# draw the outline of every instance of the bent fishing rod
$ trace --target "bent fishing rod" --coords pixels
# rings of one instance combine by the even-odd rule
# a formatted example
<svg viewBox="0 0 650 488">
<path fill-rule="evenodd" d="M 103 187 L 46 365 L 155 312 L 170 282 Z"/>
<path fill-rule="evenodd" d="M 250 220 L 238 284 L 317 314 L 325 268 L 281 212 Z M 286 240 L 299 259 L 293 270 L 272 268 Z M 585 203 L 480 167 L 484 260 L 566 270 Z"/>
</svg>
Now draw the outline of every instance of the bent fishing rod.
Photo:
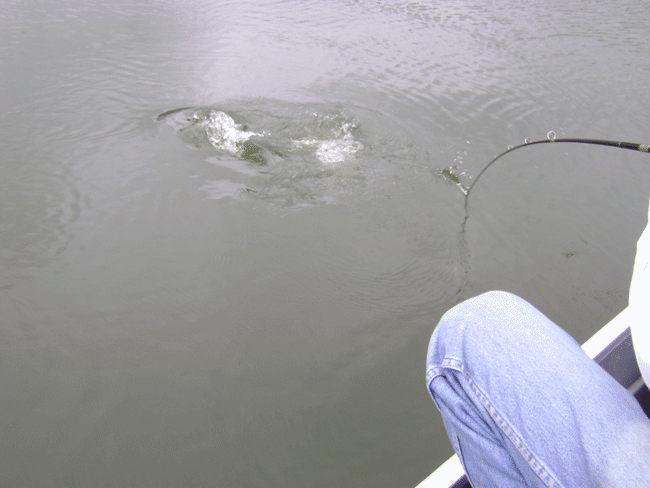
<svg viewBox="0 0 650 488">
<path fill-rule="evenodd" d="M 460 261 L 463 269 L 463 277 L 457 295 L 462 294 L 464 288 L 469 278 L 469 250 L 466 238 L 466 225 L 469 218 L 468 201 L 472 190 L 484 173 L 498 160 L 502 157 L 518 149 L 538 144 L 551 143 L 572 143 L 598 145 L 614 147 L 648 153 L 650 152 L 650 145 L 597 139 L 571 138 L 563 138 L 557 139 L 554 132 L 552 131 L 547 134 L 547 139 L 541 140 L 531 141 L 527 138 L 524 143 L 517 146 L 509 146 L 507 150 L 493 158 L 478 174 L 470 186 L 466 189 L 461 185 L 459 185 L 465 196 L 465 216 L 461 224 L 461 228 L 459 238 Z"/>
<path fill-rule="evenodd" d="M 608 146 L 648 153 L 650 153 L 650 145 L 646 144 L 640 144 L 621 141 L 616 141 L 596 139 L 574 138 L 561 138 L 557 139 L 554 132 L 552 131 L 547 134 L 547 139 L 532 141 L 526 139 L 524 143 L 517 146 L 511 146 L 505 151 L 494 158 L 479 172 L 476 178 L 470 185 L 465 193 L 465 207 L 466 219 L 468 216 L 468 202 L 471 191 L 485 171 L 491 166 L 500 158 L 518 149 L 538 144 L 549 143 L 573 143 Z"/>
</svg>

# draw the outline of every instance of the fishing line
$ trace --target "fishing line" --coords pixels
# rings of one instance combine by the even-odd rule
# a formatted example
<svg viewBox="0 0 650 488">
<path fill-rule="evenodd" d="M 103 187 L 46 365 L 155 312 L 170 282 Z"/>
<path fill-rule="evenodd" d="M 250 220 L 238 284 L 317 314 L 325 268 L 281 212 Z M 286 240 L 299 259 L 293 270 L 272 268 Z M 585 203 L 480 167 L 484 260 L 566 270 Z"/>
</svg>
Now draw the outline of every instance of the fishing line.
<svg viewBox="0 0 650 488">
<path fill-rule="evenodd" d="M 502 157 L 518 149 L 538 144 L 551 143 L 573 143 L 595 145 L 607 146 L 636 151 L 641 152 L 650 153 L 650 145 L 646 144 L 640 144 L 627 142 L 585 138 L 556 138 L 555 132 L 552 131 L 547 134 L 547 139 L 532 141 L 526 139 L 524 143 L 517 146 L 511 146 L 505 151 L 495 157 L 479 172 L 477 176 L 471 184 L 466 190 L 461 186 L 465 195 L 465 217 L 461 225 L 459 252 L 460 263 L 463 274 L 459 289 L 456 294 L 459 301 L 464 300 L 462 296 L 466 290 L 469 280 L 469 250 L 466 238 L 466 225 L 469 218 L 468 203 L 471 192 L 483 174 L 498 160 Z"/>
</svg>

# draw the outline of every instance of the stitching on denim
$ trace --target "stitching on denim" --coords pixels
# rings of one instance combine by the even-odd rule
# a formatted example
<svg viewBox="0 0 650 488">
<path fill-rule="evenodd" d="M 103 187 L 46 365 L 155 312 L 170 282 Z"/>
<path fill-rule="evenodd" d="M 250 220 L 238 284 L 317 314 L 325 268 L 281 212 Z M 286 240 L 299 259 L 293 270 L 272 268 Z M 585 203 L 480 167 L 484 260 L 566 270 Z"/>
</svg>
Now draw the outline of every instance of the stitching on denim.
<svg viewBox="0 0 650 488">
<path fill-rule="evenodd" d="M 463 362 L 459 359 L 451 357 L 444 357 L 440 365 L 431 366 L 427 371 L 427 387 L 432 398 L 438 410 L 441 410 L 431 391 L 431 382 L 437 377 L 446 374 L 448 370 L 451 370 L 462 375 L 467 375 Z M 458 457 L 465 474 L 471 486 L 476 486 L 473 484 L 465 463 L 464 458 L 456 430 L 451 422 L 449 425 L 452 431 L 452 446 Z"/>
<path fill-rule="evenodd" d="M 470 386 L 490 415 L 495 422 L 507 436 L 542 482 L 549 488 L 560 487 L 561 485 L 550 473 L 530 450 L 525 445 L 521 438 L 501 415 L 488 399 L 486 395 L 480 390 L 469 373 L 466 373 L 466 377 Z"/>
<path fill-rule="evenodd" d="M 463 363 L 459 360 L 455 358 L 449 358 L 445 357 L 440 365 L 434 365 L 429 367 L 426 372 L 427 384 L 428 388 L 430 385 L 432 380 L 436 377 L 444 374 L 446 370 L 450 369 L 461 373 L 465 374 L 465 369 Z"/>
</svg>

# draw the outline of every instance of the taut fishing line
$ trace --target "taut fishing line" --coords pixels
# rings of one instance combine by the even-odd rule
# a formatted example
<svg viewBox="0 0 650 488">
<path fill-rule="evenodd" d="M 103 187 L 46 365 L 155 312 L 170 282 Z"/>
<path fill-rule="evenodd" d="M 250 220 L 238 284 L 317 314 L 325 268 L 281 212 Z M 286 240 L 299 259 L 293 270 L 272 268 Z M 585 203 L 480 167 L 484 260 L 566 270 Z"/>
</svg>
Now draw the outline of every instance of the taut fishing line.
<svg viewBox="0 0 650 488">
<path fill-rule="evenodd" d="M 516 146 L 509 146 L 507 150 L 493 158 L 478 174 L 472 183 L 465 189 L 461 184 L 461 188 L 465 195 L 464 210 L 465 208 L 465 216 L 461 225 L 460 244 L 460 258 L 464 272 L 461 287 L 457 293 L 460 296 L 468 281 L 469 269 L 469 251 L 466 239 L 466 223 L 469 217 L 469 207 L 468 209 L 469 198 L 473 189 L 483 174 L 498 160 L 502 157 L 518 149 L 538 144 L 551 143 L 571 143 L 595 145 L 607 146 L 647 153 L 650 153 L 650 145 L 633 143 L 621 141 L 581 138 L 556 138 L 555 132 L 551 131 L 547 134 L 547 139 L 533 141 L 526 139 L 524 143 Z"/>
</svg>

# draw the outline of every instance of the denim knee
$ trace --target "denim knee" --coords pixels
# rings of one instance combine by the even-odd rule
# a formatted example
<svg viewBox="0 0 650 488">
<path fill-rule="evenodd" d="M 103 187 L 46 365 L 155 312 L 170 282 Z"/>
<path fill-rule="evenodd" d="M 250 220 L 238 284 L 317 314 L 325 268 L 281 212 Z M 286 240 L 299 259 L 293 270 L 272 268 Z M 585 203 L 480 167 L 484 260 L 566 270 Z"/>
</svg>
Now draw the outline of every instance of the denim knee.
<svg viewBox="0 0 650 488">
<path fill-rule="evenodd" d="M 507 292 L 490 292 L 460 303 L 442 317 L 431 338 L 427 360 L 427 387 L 442 416 L 451 442 L 465 469 L 478 486 L 483 479 L 488 486 L 513 486 L 508 473 L 521 473 L 526 480 L 516 486 L 641 486 L 646 481 L 650 457 L 646 448 L 650 424 L 633 396 L 584 353 L 577 341 L 526 301 Z"/>
<path fill-rule="evenodd" d="M 491 291 L 465 301 L 456 306 L 443 315 L 432 336 L 429 346 L 427 372 L 427 376 L 431 378 L 444 367 L 453 367 L 460 370 L 474 370 L 497 364 L 501 367 L 516 367 L 519 361 L 530 364 L 531 361 L 548 359 L 560 344 L 579 349 L 577 342 L 529 303 L 516 295 L 502 291 Z M 539 357 L 543 353 L 544 358 Z"/>
<path fill-rule="evenodd" d="M 467 348 L 480 347 L 487 340 L 501 344 L 508 342 L 521 342 L 523 334 L 525 339 L 532 339 L 533 334 L 530 326 L 534 321 L 530 310 L 537 312 L 528 302 L 510 293 L 502 291 L 491 291 L 469 299 L 457 305 L 444 314 L 436 328 L 432 338 L 449 353 L 469 352 Z"/>
</svg>

